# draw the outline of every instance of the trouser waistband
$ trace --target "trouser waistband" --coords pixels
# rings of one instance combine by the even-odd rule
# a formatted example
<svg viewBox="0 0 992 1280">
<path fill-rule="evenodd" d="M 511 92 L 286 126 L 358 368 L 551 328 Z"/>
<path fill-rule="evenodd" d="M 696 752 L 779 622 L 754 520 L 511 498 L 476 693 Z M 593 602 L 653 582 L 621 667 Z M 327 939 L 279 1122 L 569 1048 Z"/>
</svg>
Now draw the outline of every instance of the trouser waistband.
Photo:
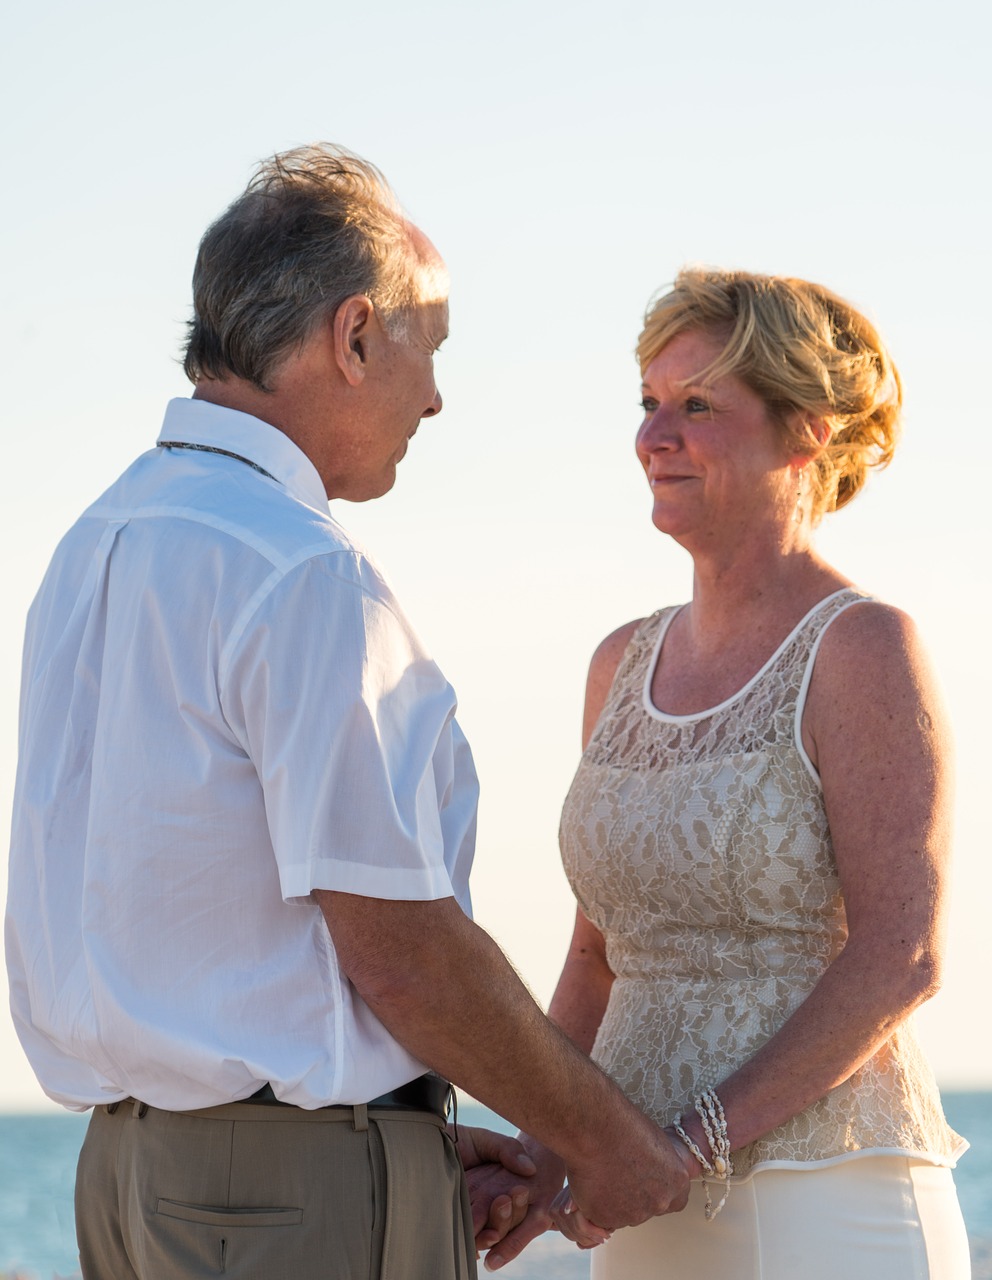
<svg viewBox="0 0 992 1280">
<path fill-rule="evenodd" d="M 314 1109 L 307 1109 L 277 1099 L 269 1082 L 249 1097 L 218 1106 L 181 1111 L 185 1114 L 210 1118 L 222 1110 L 236 1116 L 238 1109 L 250 1106 L 256 1119 L 267 1115 L 274 1119 L 290 1119 L 333 1120 L 350 1118 L 354 1113 L 361 1113 L 360 1125 L 364 1128 L 364 1117 L 370 1111 L 429 1114 L 442 1122 L 446 1122 L 454 1091 L 448 1081 L 433 1073 L 429 1073 L 364 1103 L 332 1104 Z M 141 1118 L 149 1111 L 149 1104 L 132 1098 L 127 1100 L 136 1118 Z M 112 1103 L 105 1108 L 111 1116 L 119 1109 L 121 1103 Z"/>
<path fill-rule="evenodd" d="M 428 1073 L 363 1103 L 369 1109 L 428 1111 L 446 1120 L 449 1112 L 452 1089 L 450 1083 L 434 1073 Z M 277 1098 L 270 1083 L 266 1083 L 252 1095 L 238 1102 L 277 1106 L 295 1106 Z M 356 1104 L 331 1104 L 319 1110 L 350 1109 Z"/>
</svg>

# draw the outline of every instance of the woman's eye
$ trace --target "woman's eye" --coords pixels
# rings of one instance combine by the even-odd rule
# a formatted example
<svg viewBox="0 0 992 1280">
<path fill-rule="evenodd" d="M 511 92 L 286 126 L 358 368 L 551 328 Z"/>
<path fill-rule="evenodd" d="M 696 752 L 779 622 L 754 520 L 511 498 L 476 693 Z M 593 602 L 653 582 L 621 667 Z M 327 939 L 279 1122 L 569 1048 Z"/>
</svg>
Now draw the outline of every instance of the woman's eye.
<svg viewBox="0 0 992 1280">
<path fill-rule="evenodd" d="M 658 407 L 658 402 L 655 400 L 645 396 L 640 402 L 640 405 L 643 411 L 647 414 L 654 413 Z"/>
<path fill-rule="evenodd" d="M 689 397 L 686 402 L 686 407 L 689 413 L 709 413 L 710 407 L 707 402 L 698 397 Z"/>
</svg>

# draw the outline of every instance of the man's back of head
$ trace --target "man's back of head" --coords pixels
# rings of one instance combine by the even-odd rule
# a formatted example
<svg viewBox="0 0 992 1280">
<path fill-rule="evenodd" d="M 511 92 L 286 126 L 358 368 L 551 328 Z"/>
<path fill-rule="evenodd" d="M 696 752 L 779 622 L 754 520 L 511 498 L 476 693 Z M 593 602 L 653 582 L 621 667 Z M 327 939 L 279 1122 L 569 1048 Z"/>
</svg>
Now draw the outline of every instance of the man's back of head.
<svg viewBox="0 0 992 1280">
<path fill-rule="evenodd" d="M 184 365 L 200 399 L 250 415 L 280 429 L 306 454 L 321 476 L 327 496 L 363 501 L 386 493 L 395 481 L 395 469 L 421 419 L 438 413 L 442 403 L 434 381 L 433 356 L 447 332 L 447 271 L 432 243 L 405 216 L 379 169 L 341 147 L 319 144 L 288 151 L 262 163 L 244 191 L 204 234 L 194 271 L 193 306 Z"/>
<path fill-rule="evenodd" d="M 367 295 L 390 336 L 402 341 L 410 308 L 444 295 L 444 282 L 437 279 L 439 262 L 425 238 L 407 221 L 387 181 L 375 166 L 337 145 L 316 144 L 281 153 L 261 164 L 242 195 L 210 226 L 202 239 L 193 276 L 193 318 L 190 322 L 184 365 L 189 380 L 239 378 L 266 392 L 276 367 L 351 295 Z"/>
</svg>

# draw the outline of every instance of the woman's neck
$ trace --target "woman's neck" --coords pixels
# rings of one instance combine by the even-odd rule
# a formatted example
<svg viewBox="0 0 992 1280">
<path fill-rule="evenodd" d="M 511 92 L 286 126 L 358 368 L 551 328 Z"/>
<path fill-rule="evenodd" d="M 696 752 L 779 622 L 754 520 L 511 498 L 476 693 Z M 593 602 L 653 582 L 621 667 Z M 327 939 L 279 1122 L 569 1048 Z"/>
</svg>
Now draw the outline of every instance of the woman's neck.
<svg viewBox="0 0 992 1280">
<path fill-rule="evenodd" d="M 807 539 L 806 544 L 764 554 L 753 543 L 718 556 L 694 555 L 693 597 L 683 622 L 692 635 L 693 647 L 698 653 L 712 652 L 739 641 L 743 632 L 755 640 L 764 635 L 770 640 L 782 636 L 819 600 L 850 582 L 819 557 Z"/>
</svg>

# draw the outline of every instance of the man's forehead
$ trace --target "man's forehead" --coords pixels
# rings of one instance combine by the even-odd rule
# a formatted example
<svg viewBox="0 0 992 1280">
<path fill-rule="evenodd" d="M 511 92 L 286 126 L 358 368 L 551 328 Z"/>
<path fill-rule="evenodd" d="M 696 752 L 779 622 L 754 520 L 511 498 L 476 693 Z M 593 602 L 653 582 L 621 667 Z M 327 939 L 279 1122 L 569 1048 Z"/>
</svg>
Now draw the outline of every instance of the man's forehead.
<svg viewBox="0 0 992 1280">
<path fill-rule="evenodd" d="M 431 259 L 421 259 L 417 270 L 419 301 L 422 306 L 444 312 L 446 318 L 448 297 L 450 286 L 450 277 L 446 266 L 442 259 L 435 254 Z"/>
<path fill-rule="evenodd" d="M 450 279 L 446 265 L 439 252 L 424 232 L 408 221 L 407 226 L 411 247 L 416 258 L 420 303 L 424 305 L 446 302 L 450 287 Z"/>
<path fill-rule="evenodd" d="M 418 310 L 422 316 L 425 333 L 435 348 L 439 346 L 448 335 L 449 313 L 447 298 L 445 297 L 423 304 Z"/>
</svg>

